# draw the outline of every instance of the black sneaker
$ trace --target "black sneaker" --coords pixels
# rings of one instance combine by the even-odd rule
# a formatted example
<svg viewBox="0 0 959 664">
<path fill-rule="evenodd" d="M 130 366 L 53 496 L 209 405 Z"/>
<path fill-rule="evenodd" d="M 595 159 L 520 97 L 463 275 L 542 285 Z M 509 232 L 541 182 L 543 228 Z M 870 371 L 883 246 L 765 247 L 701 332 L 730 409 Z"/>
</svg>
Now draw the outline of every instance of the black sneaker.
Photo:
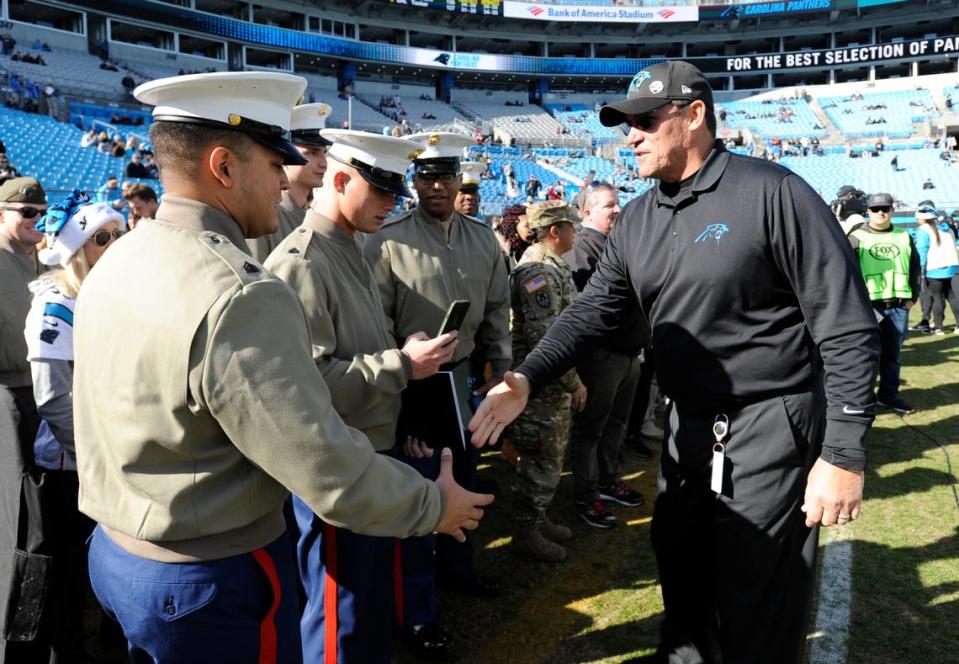
<svg viewBox="0 0 959 664">
<path fill-rule="evenodd" d="M 877 404 L 881 407 L 890 409 L 900 414 L 904 415 L 914 413 L 916 409 L 900 398 L 898 397 L 888 400 L 877 400 Z"/>
<path fill-rule="evenodd" d="M 928 321 L 922 320 L 914 326 L 909 327 L 909 330 L 912 331 L 919 332 L 923 334 L 930 334 L 932 331 Z"/>
<path fill-rule="evenodd" d="M 449 661 L 453 659 L 454 649 L 452 638 L 440 627 L 433 623 L 401 627 L 398 631 L 401 640 L 410 650 L 420 658 L 437 661 Z"/>
<path fill-rule="evenodd" d="M 599 499 L 590 503 L 578 501 L 577 500 L 574 507 L 577 514 L 589 525 L 595 528 L 604 529 L 609 529 L 615 527 L 616 523 L 616 518 L 612 513 Z"/>
<path fill-rule="evenodd" d="M 614 502 L 629 507 L 638 507 L 644 503 L 644 499 L 642 495 L 620 480 L 617 484 L 607 487 L 599 487 L 599 496 L 601 500 Z"/>
<path fill-rule="evenodd" d="M 654 451 L 648 446 L 644 442 L 641 437 L 631 437 L 626 442 L 629 448 L 638 456 L 643 459 L 651 459 L 654 455 Z"/>
</svg>

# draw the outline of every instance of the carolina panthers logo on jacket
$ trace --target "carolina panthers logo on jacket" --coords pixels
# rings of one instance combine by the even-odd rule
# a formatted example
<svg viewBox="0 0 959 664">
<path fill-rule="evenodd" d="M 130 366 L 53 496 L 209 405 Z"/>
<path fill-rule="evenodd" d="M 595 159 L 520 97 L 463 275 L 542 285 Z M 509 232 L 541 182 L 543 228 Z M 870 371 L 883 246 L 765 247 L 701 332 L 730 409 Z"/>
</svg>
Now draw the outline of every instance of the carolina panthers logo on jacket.
<svg viewBox="0 0 959 664">
<path fill-rule="evenodd" d="M 730 228 L 725 223 L 714 223 L 706 226 L 703 232 L 695 239 L 694 243 L 705 242 L 710 239 L 712 239 L 718 244 L 720 243 L 726 234 L 730 232 Z"/>
</svg>

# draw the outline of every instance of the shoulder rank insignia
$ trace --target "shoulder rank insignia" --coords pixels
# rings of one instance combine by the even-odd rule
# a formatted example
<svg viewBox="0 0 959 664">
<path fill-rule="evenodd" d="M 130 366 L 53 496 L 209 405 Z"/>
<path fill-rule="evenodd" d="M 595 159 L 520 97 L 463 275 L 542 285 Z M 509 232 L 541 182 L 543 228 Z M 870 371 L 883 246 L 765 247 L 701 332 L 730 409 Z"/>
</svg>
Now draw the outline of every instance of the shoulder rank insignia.
<svg viewBox="0 0 959 664">
<path fill-rule="evenodd" d="M 529 281 L 524 282 L 523 286 L 528 294 L 533 294 L 541 290 L 546 288 L 547 284 L 543 275 L 538 275 Z"/>
</svg>

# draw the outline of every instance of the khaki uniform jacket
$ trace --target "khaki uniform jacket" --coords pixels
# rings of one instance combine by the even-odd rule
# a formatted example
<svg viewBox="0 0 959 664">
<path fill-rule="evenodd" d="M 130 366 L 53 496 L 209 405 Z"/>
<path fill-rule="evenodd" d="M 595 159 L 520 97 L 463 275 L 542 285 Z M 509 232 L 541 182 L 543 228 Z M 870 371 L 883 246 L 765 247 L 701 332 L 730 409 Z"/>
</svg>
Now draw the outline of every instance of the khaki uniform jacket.
<svg viewBox="0 0 959 664">
<path fill-rule="evenodd" d="M 32 296 L 27 285 L 46 270 L 38 261 L 35 253 L 31 255 L 27 254 L 16 244 L 0 235 L 0 385 L 10 388 L 25 387 L 32 385 L 30 365 L 27 359 L 27 349 L 24 333 L 25 322 L 32 303 Z"/>
<path fill-rule="evenodd" d="M 329 219 L 311 209 L 307 213 L 303 224 L 283 241 L 266 262 L 267 269 L 288 284 L 298 295 L 305 310 L 312 340 L 313 357 L 331 391 L 333 407 L 347 424 L 364 432 L 378 452 L 394 447 L 396 423 L 400 407 L 400 394 L 406 386 L 411 367 L 408 357 L 398 349 L 386 322 L 380 297 L 369 266 L 363 257 L 361 245 L 355 237 L 349 237 Z"/>
<path fill-rule="evenodd" d="M 513 354 L 517 367 L 545 335 L 551 325 L 562 312 L 578 295 L 569 265 L 558 255 L 549 251 L 539 242 L 526 249 L 515 269 L 510 275 Z M 564 392 L 574 393 L 582 384 L 576 370 L 570 370 L 558 378 L 556 383 Z"/>
<path fill-rule="evenodd" d="M 451 302 L 455 300 L 468 300 L 471 306 L 460 330 L 453 363 L 466 359 L 477 345 L 482 347 L 496 375 L 509 369 L 511 358 L 508 279 L 501 251 L 491 229 L 480 221 L 454 211 L 448 240 L 442 223 L 417 208 L 388 222 L 377 234 L 367 237 L 363 251 L 372 268 L 388 322 L 395 339 L 401 341 L 419 330 L 435 337 Z M 469 372 L 465 361 L 457 372 L 461 413 L 468 418 L 469 410 L 464 374 Z"/>
<path fill-rule="evenodd" d="M 268 257 L 279 244 L 303 222 L 307 208 L 299 208 L 287 190 L 281 193 L 281 201 L 278 207 L 278 229 L 274 233 L 256 238 L 246 239 L 245 242 L 248 249 L 248 253 L 261 263 L 265 263 Z"/>
<path fill-rule="evenodd" d="M 244 253 L 239 227 L 224 213 L 203 203 L 166 194 L 156 216 L 116 243 L 85 280 L 76 306 L 74 408 L 81 511 L 102 524 L 117 543 L 135 554 L 158 560 L 214 559 L 247 552 L 271 542 L 285 530 L 281 508 L 289 490 L 302 498 L 324 521 L 363 534 L 404 537 L 432 532 L 442 512 L 444 498 L 438 486 L 421 478 L 415 470 L 375 452 L 366 437 L 345 425 L 332 408 L 329 390 L 315 364 L 304 312 L 294 292 Z"/>
</svg>

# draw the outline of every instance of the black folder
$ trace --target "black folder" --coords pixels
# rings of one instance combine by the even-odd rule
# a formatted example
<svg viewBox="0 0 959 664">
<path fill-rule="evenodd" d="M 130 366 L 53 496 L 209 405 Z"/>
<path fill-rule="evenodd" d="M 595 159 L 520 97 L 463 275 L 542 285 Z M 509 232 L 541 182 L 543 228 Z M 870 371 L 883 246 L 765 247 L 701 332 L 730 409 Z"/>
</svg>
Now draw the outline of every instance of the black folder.
<svg viewBox="0 0 959 664">
<path fill-rule="evenodd" d="M 397 428 L 397 441 L 401 445 L 409 435 L 435 449 L 451 446 L 458 441 L 465 450 L 466 441 L 452 372 L 442 371 L 425 379 L 410 381 L 401 395 L 402 403 Z"/>
</svg>

